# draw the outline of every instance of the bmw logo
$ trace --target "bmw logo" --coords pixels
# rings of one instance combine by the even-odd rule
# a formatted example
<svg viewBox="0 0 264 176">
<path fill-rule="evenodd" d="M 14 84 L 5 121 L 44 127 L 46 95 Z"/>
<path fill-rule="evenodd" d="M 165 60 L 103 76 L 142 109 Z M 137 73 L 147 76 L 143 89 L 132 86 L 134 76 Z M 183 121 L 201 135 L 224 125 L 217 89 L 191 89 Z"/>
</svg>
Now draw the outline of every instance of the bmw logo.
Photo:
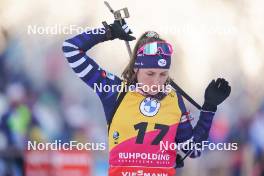
<svg viewBox="0 0 264 176">
<path fill-rule="evenodd" d="M 160 102 L 156 99 L 149 97 L 145 98 L 140 104 L 140 112 L 144 115 L 150 117 L 154 116 L 155 115 L 156 115 L 159 110 L 160 106 Z"/>
</svg>

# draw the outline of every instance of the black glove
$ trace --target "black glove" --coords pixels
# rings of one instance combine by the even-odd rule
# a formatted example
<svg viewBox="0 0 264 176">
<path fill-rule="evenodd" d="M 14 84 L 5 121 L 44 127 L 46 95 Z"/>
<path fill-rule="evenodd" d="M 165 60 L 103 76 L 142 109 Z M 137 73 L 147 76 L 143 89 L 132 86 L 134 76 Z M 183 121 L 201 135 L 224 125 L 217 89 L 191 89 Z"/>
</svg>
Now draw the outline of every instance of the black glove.
<svg viewBox="0 0 264 176">
<path fill-rule="evenodd" d="M 122 19 L 122 25 L 121 25 L 119 20 L 115 20 L 114 23 L 107 26 L 106 27 L 106 23 L 104 21 L 103 23 L 106 29 L 107 33 L 107 35 L 108 39 L 113 40 L 117 38 L 121 39 L 119 40 L 131 41 L 136 39 L 136 38 L 128 34 L 132 34 L 132 32 L 128 27 L 124 19 Z"/>
<path fill-rule="evenodd" d="M 215 112 L 217 108 L 217 105 L 221 104 L 230 94 L 231 90 L 231 88 L 226 80 L 222 78 L 218 78 L 215 82 L 215 80 L 212 80 L 210 84 L 208 86 L 205 91 L 205 96 L 204 94 L 205 101 L 202 108 L 204 110 L 210 111 L 214 111 Z"/>
</svg>

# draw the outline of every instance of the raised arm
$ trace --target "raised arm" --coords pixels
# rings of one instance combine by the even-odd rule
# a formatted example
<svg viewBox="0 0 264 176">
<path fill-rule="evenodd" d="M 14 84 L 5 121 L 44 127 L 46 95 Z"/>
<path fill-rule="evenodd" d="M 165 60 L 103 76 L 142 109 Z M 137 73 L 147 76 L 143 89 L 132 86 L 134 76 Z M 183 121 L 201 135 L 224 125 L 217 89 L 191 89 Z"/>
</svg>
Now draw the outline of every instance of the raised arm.
<svg viewBox="0 0 264 176">
<path fill-rule="evenodd" d="M 217 109 L 217 106 L 223 102 L 230 94 L 231 90 L 231 88 L 228 84 L 228 82 L 223 79 L 218 78 L 216 81 L 214 80 L 209 84 L 205 91 L 205 96 L 204 94 L 205 99 L 200 114 L 199 119 L 195 127 L 193 128 L 190 122 L 190 119 L 187 112 L 183 101 L 181 96 L 179 94 L 178 97 L 180 108 L 182 112 L 182 117 L 181 122 L 178 127 L 176 138 L 176 143 L 183 143 L 186 145 L 188 145 L 192 143 L 202 143 L 202 142 L 207 140 L 208 138 L 214 115 Z M 194 149 L 189 157 L 193 158 L 197 157 L 201 155 L 201 151 L 199 150 Z M 182 150 L 185 154 L 186 153 L 190 150 L 182 149 Z"/>
<path fill-rule="evenodd" d="M 108 40 L 106 37 L 106 32 L 104 28 L 101 28 L 97 31 L 102 31 L 102 33 L 97 34 L 93 34 L 92 31 L 88 31 L 73 37 L 64 41 L 63 46 L 62 48 L 65 56 L 70 66 L 79 78 L 80 78 L 88 85 L 92 88 L 94 88 L 95 84 L 100 84 L 100 83 L 104 85 L 108 84 L 111 85 L 116 84 L 120 84 L 121 80 L 118 77 L 111 74 L 107 74 L 93 59 L 86 54 L 87 51 L 91 48 L 97 44 Z M 102 97 L 103 92 L 101 92 L 97 91 L 96 93 L 102 98 L 101 95 Z"/>
<path fill-rule="evenodd" d="M 116 86 L 112 86 L 116 89 L 112 91 L 107 92 L 103 89 L 95 88 L 97 86 L 102 86 L 110 85 L 108 86 L 116 85 L 120 85 L 122 80 L 118 77 L 106 71 L 102 68 L 90 57 L 85 53 L 94 46 L 99 43 L 118 38 L 122 40 L 133 40 L 134 38 L 128 34 L 126 34 L 130 31 L 125 32 L 124 30 L 117 20 L 113 24 L 109 25 L 107 29 L 103 28 L 98 29 L 99 33 L 94 33 L 94 31 L 87 31 L 64 41 L 62 49 L 67 61 L 71 67 L 78 77 L 82 79 L 86 84 L 96 91 L 101 100 L 103 104 L 106 116 L 108 121 L 110 117 L 111 111 L 112 110 L 109 104 L 113 105 L 115 102 L 118 93 L 117 90 Z"/>
</svg>

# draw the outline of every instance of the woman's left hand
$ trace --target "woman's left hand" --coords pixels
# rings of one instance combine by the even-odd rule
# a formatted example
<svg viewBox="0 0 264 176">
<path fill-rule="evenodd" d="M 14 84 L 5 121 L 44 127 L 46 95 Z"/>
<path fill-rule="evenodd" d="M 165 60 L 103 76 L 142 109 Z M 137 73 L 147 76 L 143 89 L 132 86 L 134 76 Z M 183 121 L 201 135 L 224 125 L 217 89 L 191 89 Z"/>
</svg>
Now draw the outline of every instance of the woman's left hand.
<svg viewBox="0 0 264 176">
<path fill-rule="evenodd" d="M 204 96 L 205 100 L 204 104 L 202 108 L 204 110 L 212 111 L 216 111 L 218 105 L 220 104 L 230 95 L 231 91 L 231 86 L 229 86 L 229 84 L 226 80 L 222 78 L 218 78 L 215 82 L 215 80 L 212 80 L 211 82 L 208 86 L 205 91 L 205 95 Z"/>
</svg>

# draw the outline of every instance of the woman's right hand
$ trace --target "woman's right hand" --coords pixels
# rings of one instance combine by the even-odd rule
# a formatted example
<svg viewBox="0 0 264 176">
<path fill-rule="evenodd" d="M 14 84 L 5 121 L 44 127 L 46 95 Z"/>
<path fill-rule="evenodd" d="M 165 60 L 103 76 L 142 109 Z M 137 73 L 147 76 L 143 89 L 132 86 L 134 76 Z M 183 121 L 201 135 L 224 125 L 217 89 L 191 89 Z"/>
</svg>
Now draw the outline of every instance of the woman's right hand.
<svg viewBox="0 0 264 176">
<path fill-rule="evenodd" d="M 119 20 L 115 20 L 114 23 L 109 25 L 110 30 L 111 34 L 111 40 L 118 38 L 121 40 L 130 41 L 137 39 L 133 36 L 129 34 L 132 34 L 132 32 L 127 25 L 124 19 L 122 19 L 122 25 L 121 25 Z"/>
</svg>

